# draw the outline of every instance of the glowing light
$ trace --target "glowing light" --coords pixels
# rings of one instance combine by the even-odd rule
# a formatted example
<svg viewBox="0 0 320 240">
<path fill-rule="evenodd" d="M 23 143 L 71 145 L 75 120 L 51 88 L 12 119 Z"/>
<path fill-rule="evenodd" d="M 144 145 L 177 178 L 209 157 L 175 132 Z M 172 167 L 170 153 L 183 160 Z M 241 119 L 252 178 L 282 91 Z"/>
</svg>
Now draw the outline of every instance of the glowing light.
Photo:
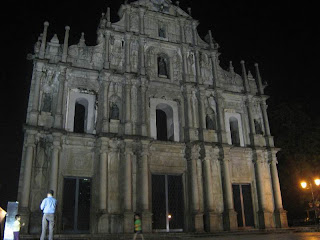
<svg viewBox="0 0 320 240">
<path fill-rule="evenodd" d="M 170 215 L 169 213 L 168 218 L 171 219 L 172 217 L 171 213 Z"/>
<path fill-rule="evenodd" d="M 0 209 L 0 222 L 2 222 L 6 215 L 6 211 L 1 208 Z"/>
<path fill-rule="evenodd" d="M 316 179 L 314 180 L 316 185 L 319 186 L 320 184 L 320 179 Z"/>
<path fill-rule="evenodd" d="M 307 183 L 303 181 L 302 183 L 301 181 L 301 186 L 302 188 L 306 188 L 307 187 Z"/>
</svg>

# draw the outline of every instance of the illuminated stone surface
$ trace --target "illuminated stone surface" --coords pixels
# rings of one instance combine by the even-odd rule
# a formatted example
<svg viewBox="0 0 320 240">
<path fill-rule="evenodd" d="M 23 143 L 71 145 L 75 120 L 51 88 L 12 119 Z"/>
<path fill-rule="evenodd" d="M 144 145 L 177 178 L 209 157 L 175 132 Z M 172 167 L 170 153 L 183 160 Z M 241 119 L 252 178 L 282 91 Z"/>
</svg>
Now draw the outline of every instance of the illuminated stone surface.
<svg viewBox="0 0 320 240">
<path fill-rule="evenodd" d="M 83 32 L 78 44 L 68 46 L 70 28 L 66 27 L 65 39 L 47 35 L 48 23 L 44 23 L 44 31 L 35 45 L 33 57 L 34 66 L 29 98 L 18 196 L 23 220 L 31 233 L 39 233 L 41 226 L 39 204 L 48 189 L 53 189 L 59 202 L 57 211 L 56 232 L 63 232 L 68 221 L 63 206 L 65 202 L 64 182 L 66 178 L 91 179 L 90 203 L 86 207 L 90 233 L 102 233 L 133 232 L 133 212 L 141 213 L 143 232 L 152 232 L 152 174 L 181 175 L 183 185 L 181 203 L 184 207 L 183 216 L 184 224 L 180 227 L 185 231 L 210 232 L 237 229 L 240 224 L 257 228 L 287 227 L 286 213 L 283 209 L 276 162 L 278 149 L 274 147 L 273 138 L 270 133 L 264 89 L 257 64 L 255 77 L 245 69 L 245 63 L 241 61 L 242 75 L 235 73 L 231 61 L 228 71 L 219 66 L 219 45 L 213 41 L 210 31 L 203 41 L 195 30 L 199 23 L 184 11 L 167 0 L 159 1 L 141 0 L 123 5 L 119 9 L 120 22 L 110 23 L 110 10 L 103 14 L 97 30 L 97 46 L 87 46 Z M 244 209 L 246 218 L 237 217 L 241 215 Z M 162 113 L 166 120 L 159 120 Z M 165 139 L 158 139 L 161 133 Z"/>
</svg>

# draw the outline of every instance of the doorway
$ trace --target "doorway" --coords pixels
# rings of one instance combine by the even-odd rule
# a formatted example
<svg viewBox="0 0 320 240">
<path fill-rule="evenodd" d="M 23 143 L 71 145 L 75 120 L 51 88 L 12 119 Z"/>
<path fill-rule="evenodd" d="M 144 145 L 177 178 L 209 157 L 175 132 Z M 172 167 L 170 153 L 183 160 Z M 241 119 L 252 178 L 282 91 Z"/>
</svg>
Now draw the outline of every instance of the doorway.
<svg viewBox="0 0 320 240">
<path fill-rule="evenodd" d="M 90 219 L 91 197 L 91 179 L 87 178 L 65 178 L 64 181 L 63 200 L 62 223 L 62 230 L 65 232 L 79 233 L 80 232 L 89 232 L 90 228 Z"/>
<path fill-rule="evenodd" d="M 254 221 L 253 206 L 252 202 L 251 185 L 249 184 L 234 184 L 233 187 L 233 191 L 234 207 L 237 214 L 238 227 L 254 227 Z"/>
<path fill-rule="evenodd" d="M 183 189 L 182 176 L 170 175 L 152 175 L 152 197 L 153 229 L 156 231 L 172 232 L 176 232 L 183 231 L 184 221 L 184 206 Z"/>
</svg>

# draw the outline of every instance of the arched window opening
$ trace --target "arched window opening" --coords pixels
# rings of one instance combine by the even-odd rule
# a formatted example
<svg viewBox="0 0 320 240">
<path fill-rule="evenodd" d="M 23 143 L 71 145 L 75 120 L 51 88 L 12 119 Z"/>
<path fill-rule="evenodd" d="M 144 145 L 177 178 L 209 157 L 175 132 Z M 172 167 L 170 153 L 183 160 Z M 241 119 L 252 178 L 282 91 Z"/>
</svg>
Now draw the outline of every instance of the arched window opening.
<svg viewBox="0 0 320 240">
<path fill-rule="evenodd" d="M 256 134 L 262 134 L 263 136 L 263 130 L 262 129 L 261 122 L 259 120 L 255 119 L 254 120 Z"/>
<path fill-rule="evenodd" d="M 157 139 L 162 141 L 166 141 L 168 140 L 167 133 L 167 116 L 165 112 L 159 109 L 157 109 L 156 112 L 156 121 L 157 135 Z"/>
<path fill-rule="evenodd" d="M 163 56 L 159 56 L 158 59 L 158 73 L 159 77 L 162 77 L 169 78 L 169 64 L 167 58 L 166 58 Z"/>
<path fill-rule="evenodd" d="M 79 103 L 76 103 L 75 106 L 74 124 L 74 132 L 77 133 L 84 133 L 85 131 L 86 114 L 86 110 L 85 106 Z"/>
<path fill-rule="evenodd" d="M 240 146 L 240 137 L 239 133 L 238 120 L 234 117 L 232 117 L 228 120 L 230 121 L 230 125 L 231 139 L 232 145 L 239 146 Z"/>
<path fill-rule="evenodd" d="M 174 129 L 173 112 L 172 108 L 168 105 L 163 103 L 157 105 L 156 110 L 156 121 L 157 135 L 157 139 L 163 141 L 174 141 Z"/>
</svg>

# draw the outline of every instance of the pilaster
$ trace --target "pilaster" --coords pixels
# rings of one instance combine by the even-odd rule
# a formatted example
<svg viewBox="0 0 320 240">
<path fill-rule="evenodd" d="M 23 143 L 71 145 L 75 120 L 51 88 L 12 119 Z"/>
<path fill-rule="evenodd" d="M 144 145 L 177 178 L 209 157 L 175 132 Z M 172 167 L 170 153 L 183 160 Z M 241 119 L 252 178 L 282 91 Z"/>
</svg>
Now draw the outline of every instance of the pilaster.
<svg viewBox="0 0 320 240">
<path fill-rule="evenodd" d="M 279 180 L 277 166 L 277 159 L 276 154 L 278 151 L 278 149 L 271 149 L 271 151 L 269 154 L 271 159 L 270 160 L 270 166 L 272 182 L 273 189 L 273 193 L 275 205 L 274 218 L 275 216 L 275 223 L 277 228 L 287 228 L 288 226 L 287 213 L 288 212 L 283 209 L 282 199 Z"/>
<path fill-rule="evenodd" d="M 140 189 L 139 193 L 141 197 L 140 202 L 141 209 L 142 215 L 141 213 L 142 221 L 142 231 L 145 232 L 152 232 L 152 215 L 149 203 L 149 193 L 150 195 L 149 186 L 149 159 L 148 161 L 149 155 L 149 141 L 142 141 L 141 144 L 142 142 L 141 157 L 139 167 L 140 177 L 140 181 L 139 183 Z"/>
<path fill-rule="evenodd" d="M 222 160 L 221 158 L 223 182 L 225 208 L 224 206 L 224 226 L 226 230 L 234 230 L 238 229 L 237 216 L 237 214 L 234 209 L 232 185 L 230 174 L 230 148 L 228 147 L 222 147 L 224 148 L 220 150 L 223 151 L 224 158 Z"/>
<path fill-rule="evenodd" d="M 266 202 L 265 192 L 266 194 L 265 184 L 265 180 L 263 175 L 264 173 L 264 165 L 269 163 L 267 163 L 262 157 L 263 153 L 262 154 L 262 150 L 255 150 L 255 154 L 256 156 L 254 161 L 255 167 L 256 179 L 258 198 L 258 203 L 259 209 L 258 214 L 259 224 L 259 228 L 263 229 L 272 228 L 274 227 L 274 223 L 273 212 L 269 211 Z"/>
<path fill-rule="evenodd" d="M 131 82 L 128 78 L 125 86 L 126 96 L 126 100 L 125 104 L 126 108 L 126 117 L 125 130 L 125 134 L 130 135 L 132 134 L 132 130 L 131 113 Z"/>
<path fill-rule="evenodd" d="M 107 30 L 105 32 L 105 53 L 104 68 L 106 69 L 110 69 L 110 54 L 109 56 L 110 48 L 110 32 L 111 31 Z"/>
<path fill-rule="evenodd" d="M 62 107 L 63 102 L 63 98 L 64 88 L 66 76 L 65 70 L 62 70 L 59 76 L 59 83 L 58 96 L 56 110 L 54 121 L 54 127 L 58 129 L 61 129 L 63 126 L 63 120 L 62 111 L 63 105 Z"/>
<path fill-rule="evenodd" d="M 61 138 L 62 134 L 60 133 L 53 133 L 53 144 L 52 148 L 51 165 L 51 172 L 50 179 L 49 183 L 50 189 L 54 191 L 54 193 L 57 193 L 58 185 L 59 162 L 59 158 L 61 147 Z"/>
<path fill-rule="evenodd" d="M 103 113 L 102 132 L 107 133 L 105 132 L 109 132 L 110 128 L 109 118 L 110 113 L 109 100 L 109 93 L 110 81 L 105 81 L 103 85 L 104 89 L 103 90 L 103 100 L 104 98 L 103 105 Z"/>
<path fill-rule="evenodd" d="M 125 233 L 129 233 L 133 232 L 133 226 L 132 228 L 134 212 L 133 211 L 133 207 L 132 198 L 133 200 L 132 191 L 132 154 L 133 156 L 132 148 L 132 144 L 133 140 L 129 139 L 125 139 L 125 152 L 123 168 L 124 170 L 123 174 L 123 178 L 124 184 L 123 185 L 124 205 L 123 203 L 124 209 L 124 231 Z"/>
<path fill-rule="evenodd" d="M 198 178 L 197 165 L 198 160 L 199 162 L 200 154 L 200 146 L 198 145 L 192 145 L 194 146 L 190 146 L 191 154 L 188 163 L 188 171 L 190 175 L 191 187 L 191 192 L 192 196 L 191 201 L 191 209 L 192 224 L 191 229 L 197 232 L 202 232 L 204 229 L 203 217 L 203 213 L 200 204 L 200 199 Z"/>
</svg>

